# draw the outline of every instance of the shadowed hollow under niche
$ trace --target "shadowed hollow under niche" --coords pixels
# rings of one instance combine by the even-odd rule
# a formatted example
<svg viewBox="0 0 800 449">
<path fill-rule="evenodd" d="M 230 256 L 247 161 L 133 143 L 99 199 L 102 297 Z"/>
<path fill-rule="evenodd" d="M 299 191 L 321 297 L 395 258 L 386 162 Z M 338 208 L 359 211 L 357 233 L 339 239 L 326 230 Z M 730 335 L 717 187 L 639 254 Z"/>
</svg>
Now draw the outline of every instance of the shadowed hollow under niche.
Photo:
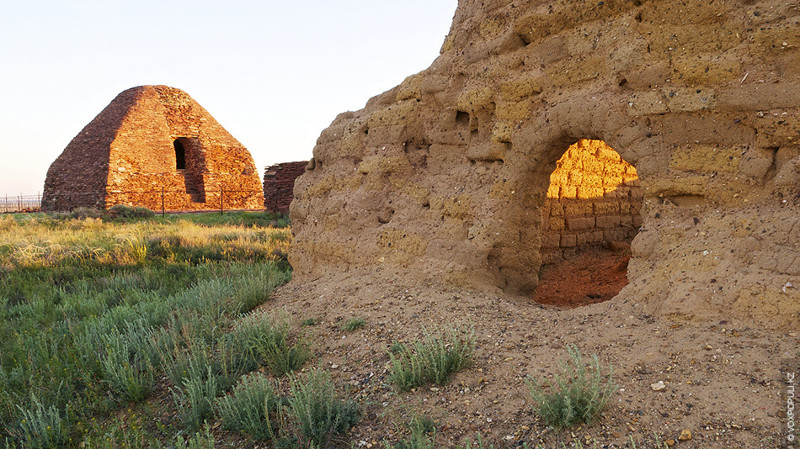
<svg viewBox="0 0 800 449">
<path fill-rule="evenodd" d="M 575 307 L 610 300 L 627 284 L 627 265 L 630 258 L 630 244 L 642 223 L 640 212 L 643 199 L 639 179 L 634 167 L 622 159 L 616 151 L 602 141 L 583 139 L 570 146 L 558 161 L 550 177 L 550 182 L 542 212 L 542 267 L 539 273 L 539 284 L 533 296 L 535 302 L 563 307 Z"/>
</svg>

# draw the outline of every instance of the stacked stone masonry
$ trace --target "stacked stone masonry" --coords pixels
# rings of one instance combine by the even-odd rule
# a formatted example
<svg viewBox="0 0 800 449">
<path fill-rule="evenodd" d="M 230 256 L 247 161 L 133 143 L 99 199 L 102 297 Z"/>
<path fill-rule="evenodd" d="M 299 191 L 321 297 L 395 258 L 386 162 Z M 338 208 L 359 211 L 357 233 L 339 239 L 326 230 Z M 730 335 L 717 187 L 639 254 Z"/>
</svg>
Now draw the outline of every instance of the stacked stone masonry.
<svg viewBox="0 0 800 449">
<path fill-rule="evenodd" d="M 432 67 L 410 76 L 400 85 L 369 100 L 363 110 L 340 114 L 318 138 L 310 169 L 296 181 L 291 211 L 295 239 L 290 256 L 296 279 L 315 278 L 332 272 L 379 266 L 402 271 L 404 279 L 427 280 L 528 295 L 538 285 L 538 273 L 544 260 L 546 208 L 550 177 L 565 149 L 582 139 L 603 140 L 636 169 L 643 198 L 641 227 L 632 243 L 627 285 L 617 299 L 643 305 L 645 313 L 692 319 L 739 319 L 771 326 L 800 326 L 800 289 L 793 287 L 800 273 L 800 89 L 800 4 L 793 0 L 602 0 L 460 0 L 451 29 Z"/>
<path fill-rule="evenodd" d="M 74 138 L 49 169 L 45 183 L 42 205 L 44 210 L 68 210 L 79 206 L 105 208 L 118 204 L 147 207 L 153 210 L 187 210 L 260 209 L 263 204 L 263 189 L 250 152 L 234 138 L 203 108 L 182 90 L 164 86 L 140 86 L 122 92 Z"/>
<path fill-rule="evenodd" d="M 293 191 L 295 180 L 304 173 L 310 161 L 300 161 L 277 164 L 267 167 L 265 171 L 263 184 L 264 190 L 264 204 L 267 211 L 277 213 L 288 213 L 290 204 L 293 198 Z"/>
<path fill-rule="evenodd" d="M 584 140 L 570 146 L 557 163 L 557 167 L 551 175 L 546 200 L 542 207 L 542 263 L 553 263 L 575 254 L 581 247 L 596 246 L 613 242 L 630 243 L 642 223 L 640 214 L 643 198 L 639 180 L 634 167 L 623 160 L 617 152 L 600 140 Z"/>
</svg>

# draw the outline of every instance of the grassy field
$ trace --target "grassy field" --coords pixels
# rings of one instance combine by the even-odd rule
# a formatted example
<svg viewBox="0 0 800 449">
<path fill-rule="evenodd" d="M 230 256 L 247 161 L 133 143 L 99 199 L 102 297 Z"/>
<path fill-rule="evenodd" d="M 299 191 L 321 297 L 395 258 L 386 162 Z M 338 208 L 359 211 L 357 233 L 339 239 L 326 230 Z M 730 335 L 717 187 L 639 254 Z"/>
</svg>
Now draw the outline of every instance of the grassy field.
<svg viewBox="0 0 800 449">
<path fill-rule="evenodd" d="M 103 215 L 89 209 L 58 215 L 28 214 L 0 215 L 0 448 L 169 448 L 260 447 L 293 448 L 355 447 L 345 434 L 362 419 L 362 407 L 377 403 L 375 398 L 358 402 L 337 395 L 340 390 L 320 362 L 312 337 L 331 338 L 308 330 L 318 324 L 312 317 L 293 322 L 283 310 L 255 309 L 267 301 L 272 290 L 291 279 L 291 268 L 286 259 L 293 237 L 286 217 L 244 212 L 154 216 L 150 211 L 116 207 Z M 472 367 L 475 350 L 475 329 L 471 326 L 426 330 L 418 341 L 394 342 L 384 356 L 391 367 L 378 392 L 394 390 L 400 393 L 447 384 L 452 374 Z M 576 347 L 572 350 L 575 370 L 567 371 L 549 391 L 532 381 L 531 394 L 540 405 L 539 414 L 550 419 L 552 427 L 570 427 L 593 421 L 617 387 L 602 375 L 596 359 L 588 376 Z M 383 439 L 383 449 L 433 449 L 436 431 L 429 419 L 419 416 L 408 424 L 391 422 L 391 428 L 408 437 L 391 444 Z M 328 332 L 357 333 L 370 328 L 367 319 L 352 316 Z M 465 448 L 494 448 L 478 439 L 474 445 L 467 439 Z"/>
<path fill-rule="evenodd" d="M 286 256 L 292 236 L 286 219 L 259 213 L 181 215 L 140 219 L 55 217 L 42 214 L 0 216 L 0 443 L 0 447 L 213 447 L 213 438 L 203 423 L 224 408 L 214 402 L 238 384 L 244 374 L 265 366 L 285 373 L 304 362 L 305 346 L 293 343 L 290 324 L 278 316 L 251 314 L 244 325 L 233 327 L 237 320 L 268 299 L 271 290 L 291 278 Z M 154 410 L 148 403 L 161 396 L 169 404 L 167 414 L 176 418 L 154 427 L 152 418 L 164 410 Z M 286 356 L 281 367 L 275 359 Z"/>
</svg>

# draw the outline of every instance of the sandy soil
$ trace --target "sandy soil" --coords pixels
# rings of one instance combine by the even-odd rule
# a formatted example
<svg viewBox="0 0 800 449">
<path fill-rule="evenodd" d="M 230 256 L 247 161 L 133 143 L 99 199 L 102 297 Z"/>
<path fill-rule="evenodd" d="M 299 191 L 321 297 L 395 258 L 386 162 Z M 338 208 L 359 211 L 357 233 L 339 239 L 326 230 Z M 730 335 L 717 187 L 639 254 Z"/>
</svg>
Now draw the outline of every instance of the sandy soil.
<svg viewBox="0 0 800 449">
<path fill-rule="evenodd" d="M 403 273 L 376 268 L 311 280 L 295 280 L 278 290 L 264 308 L 284 310 L 297 321 L 315 317 L 319 324 L 306 328 L 315 341 L 318 358 L 313 362 L 330 371 L 343 392 L 357 399 L 363 406 L 364 418 L 347 437 L 358 447 L 378 447 L 382 440 L 396 441 L 408 431 L 403 425 L 415 414 L 426 414 L 438 423 L 438 447 L 452 447 L 480 434 L 499 447 L 516 447 L 524 441 L 556 448 L 576 440 L 598 443 L 598 447 L 627 447 L 633 437 L 637 448 L 651 447 L 656 435 L 663 441 L 676 439 L 683 429 L 691 430 L 692 440 L 675 442 L 677 448 L 761 448 L 784 447 L 786 438 L 786 373 L 800 371 L 795 332 L 775 334 L 731 321 L 703 323 L 677 321 L 645 315 L 640 304 L 612 300 L 573 309 L 533 303 L 532 299 L 465 291 L 431 282 L 423 284 L 406 278 Z M 542 380 L 551 378 L 566 357 L 566 345 L 576 345 L 586 357 L 596 353 L 604 366 L 613 365 L 613 378 L 620 387 L 606 411 L 593 425 L 566 431 L 549 430 L 537 419 L 524 380 L 527 375 Z M 426 387 L 407 393 L 399 393 L 387 383 L 389 360 L 387 350 L 394 341 L 408 342 L 420 337 L 424 328 L 460 323 L 473 325 L 477 339 L 476 358 L 472 367 L 457 374 L 445 387 Z M 366 318 L 367 326 L 351 333 L 340 330 L 340 323 L 352 317 Z M 662 380 L 667 388 L 655 392 L 650 385 Z"/>
</svg>

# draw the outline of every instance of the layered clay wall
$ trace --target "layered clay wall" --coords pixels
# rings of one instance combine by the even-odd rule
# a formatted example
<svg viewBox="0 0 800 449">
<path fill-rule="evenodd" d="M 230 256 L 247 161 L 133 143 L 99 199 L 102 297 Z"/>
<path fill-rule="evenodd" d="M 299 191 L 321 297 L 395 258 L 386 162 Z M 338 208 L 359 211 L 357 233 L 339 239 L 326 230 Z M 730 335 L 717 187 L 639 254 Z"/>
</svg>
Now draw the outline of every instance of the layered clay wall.
<svg viewBox="0 0 800 449">
<path fill-rule="evenodd" d="M 307 161 L 298 161 L 278 164 L 266 167 L 263 181 L 264 193 L 264 206 L 268 212 L 283 213 L 288 213 L 290 204 L 293 198 L 293 192 L 295 180 L 304 173 L 309 162 Z"/>
<path fill-rule="evenodd" d="M 794 0 L 655 0 L 557 1 L 461 0 L 439 57 L 429 69 L 407 78 L 401 85 L 370 100 L 363 110 L 340 114 L 319 137 L 309 169 L 296 183 L 291 216 L 296 237 L 290 257 L 296 279 L 362 267 L 383 267 L 404 271 L 404 279 L 424 279 L 520 294 L 534 292 L 543 260 L 543 215 L 551 173 L 568 147 L 582 139 L 603 140 L 637 170 L 643 195 L 642 226 L 632 243 L 627 286 L 616 300 L 640 303 L 650 313 L 693 319 L 737 318 L 773 326 L 800 325 L 800 294 L 795 286 L 800 270 L 800 5 Z"/>
<path fill-rule="evenodd" d="M 639 180 L 634 167 L 623 160 L 619 154 L 601 140 L 581 140 L 571 146 L 558 161 L 556 168 L 551 175 L 546 200 L 542 206 L 542 264 L 552 263 L 573 255 L 587 246 L 596 246 L 631 242 L 642 222 L 640 213 L 643 199 Z"/>
<path fill-rule="evenodd" d="M 43 207 L 49 210 L 61 210 L 81 206 L 110 207 L 116 204 L 147 207 L 154 210 L 251 209 L 260 209 L 264 203 L 261 183 L 249 152 L 185 92 L 165 86 L 143 86 L 130 89 L 122 93 L 89 124 L 69 145 L 50 168 L 45 185 Z M 92 184 L 96 193 L 91 204 L 74 200 L 85 195 L 87 181 Z"/>
</svg>

